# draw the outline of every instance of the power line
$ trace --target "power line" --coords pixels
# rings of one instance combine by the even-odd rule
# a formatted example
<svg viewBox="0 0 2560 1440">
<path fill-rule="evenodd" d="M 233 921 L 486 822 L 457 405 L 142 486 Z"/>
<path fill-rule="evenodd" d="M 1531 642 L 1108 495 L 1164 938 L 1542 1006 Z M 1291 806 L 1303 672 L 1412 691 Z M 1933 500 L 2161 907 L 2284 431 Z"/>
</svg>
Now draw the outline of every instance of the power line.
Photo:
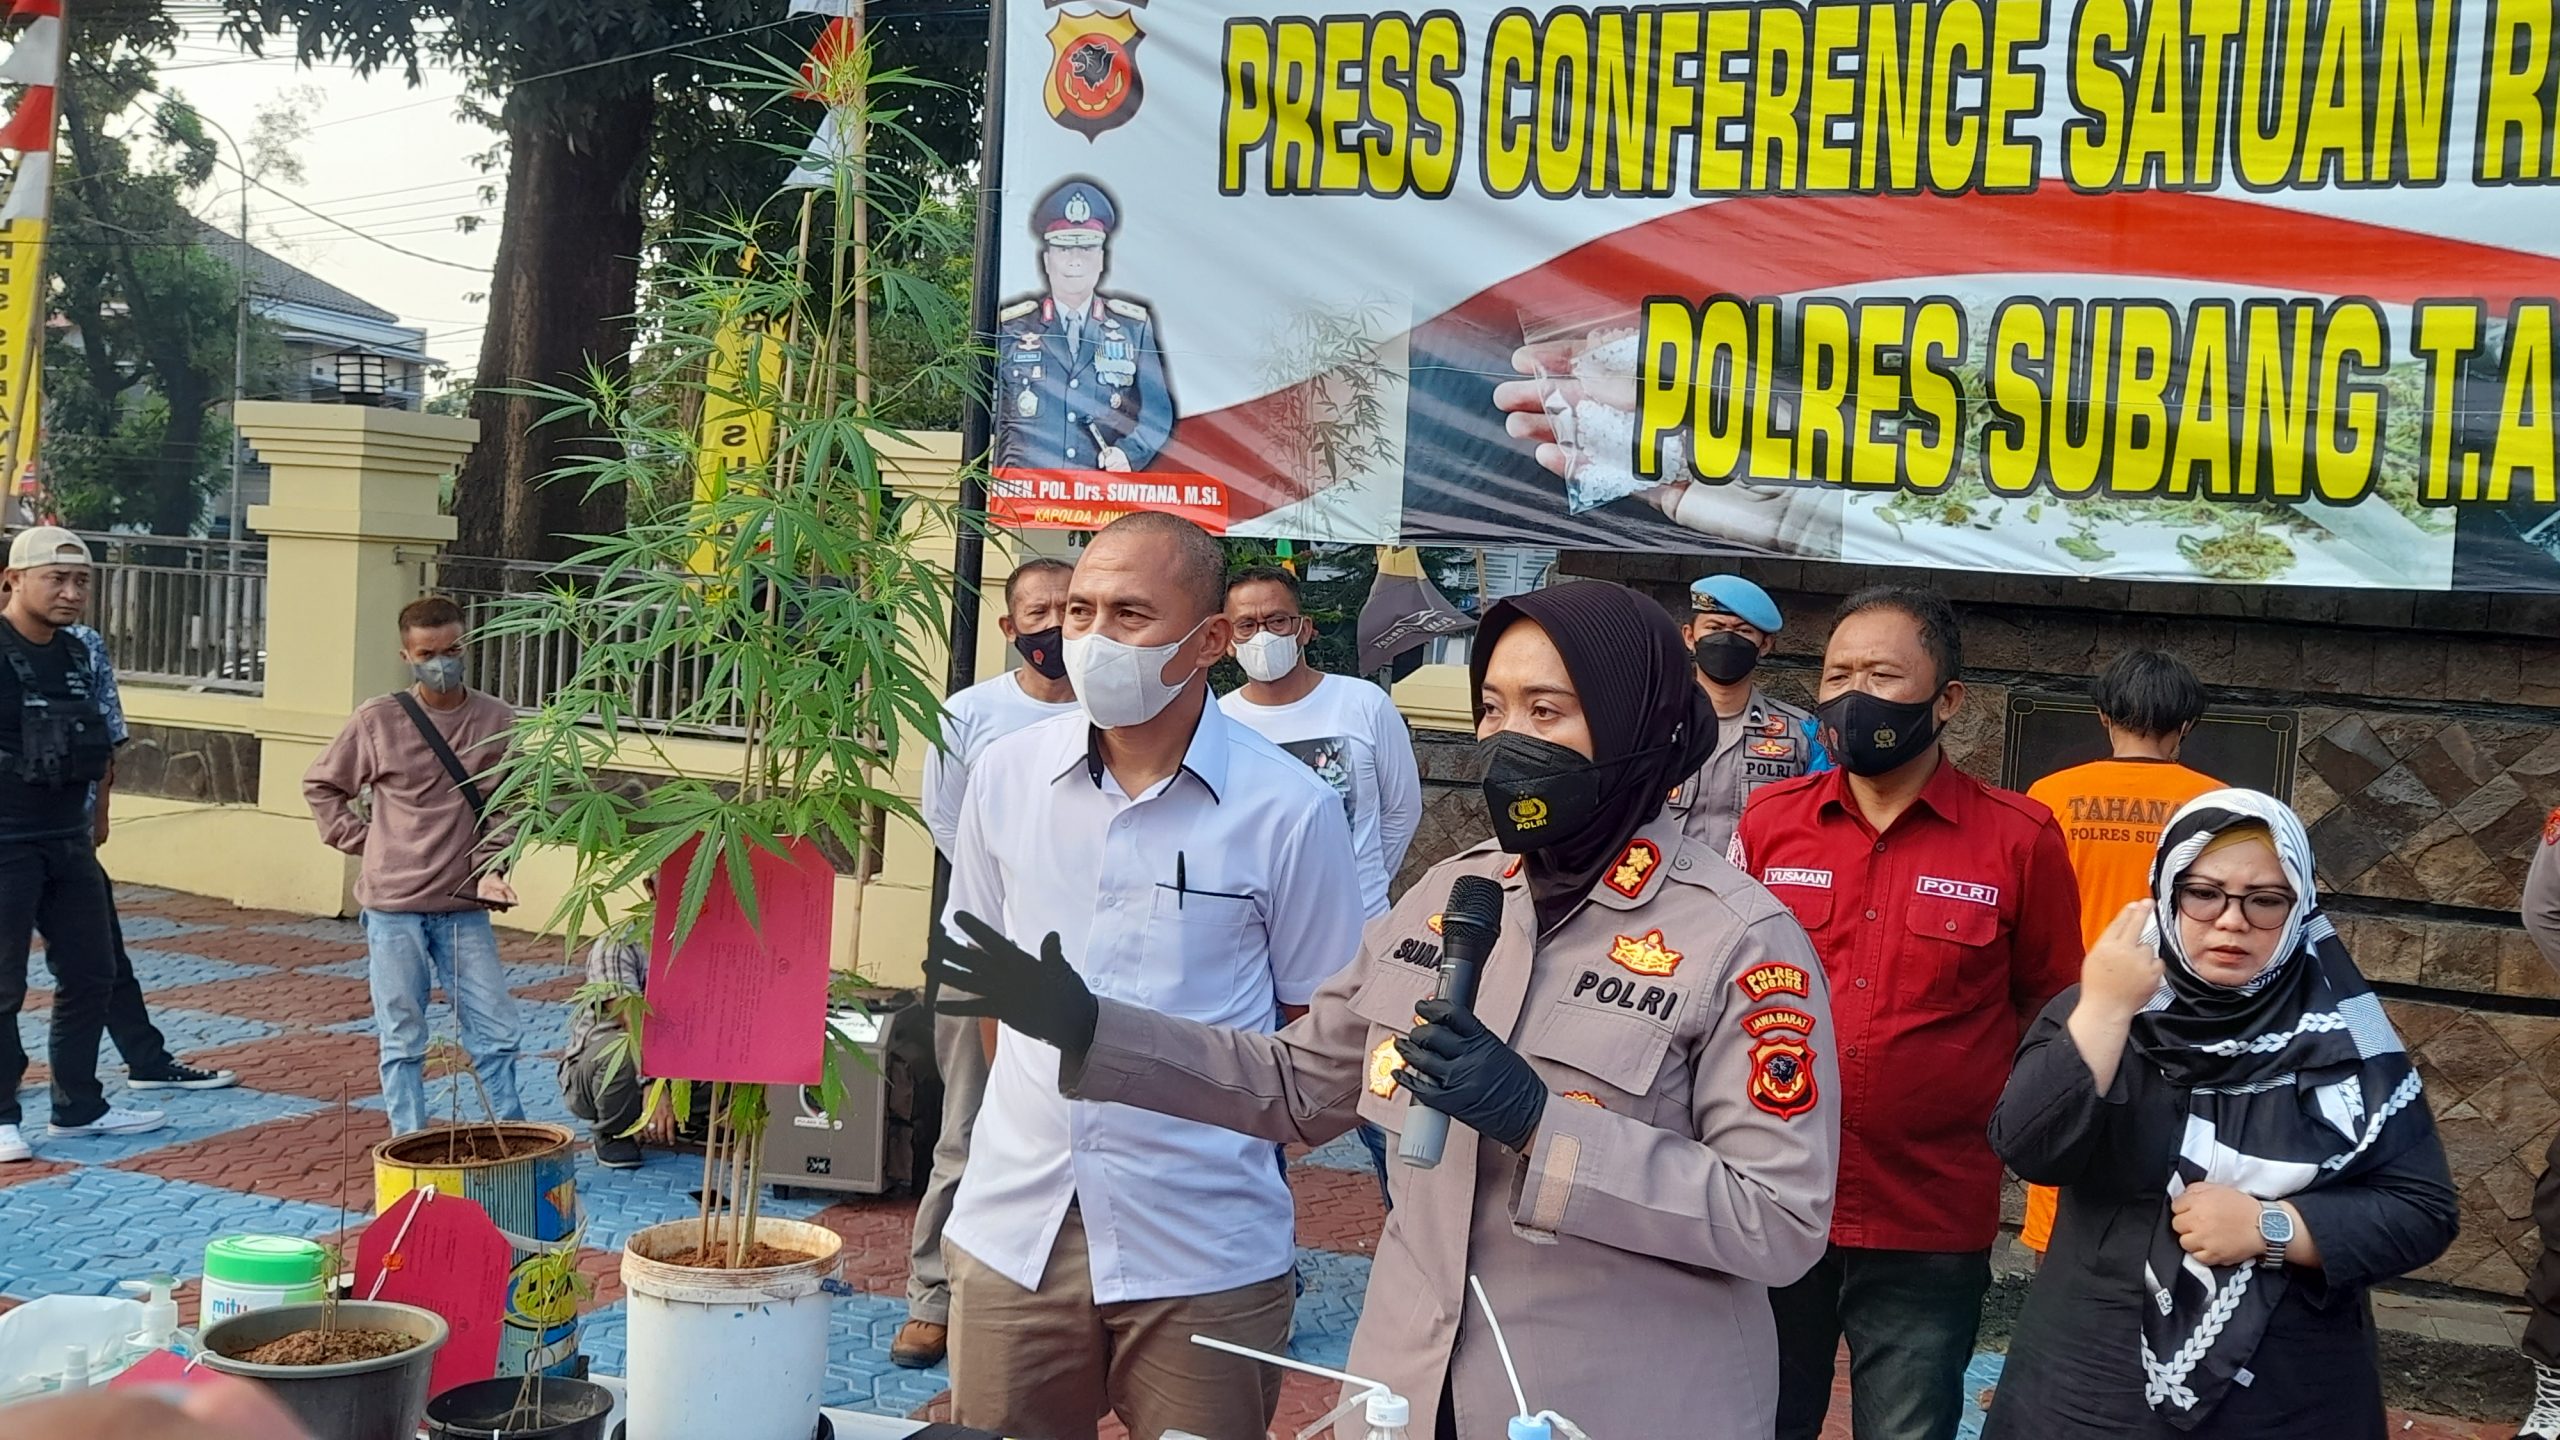
<svg viewBox="0 0 2560 1440">
<path fill-rule="evenodd" d="M 800 17 L 787 15 L 780 18 L 613 57 L 609 57 L 509 80 L 511 88 L 693 48 L 789 25 Z M 313 130 L 353 123 L 424 106 L 465 98 L 439 96 L 313 125 Z"/>
<path fill-rule="evenodd" d="M 251 185 L 272 195 L 336 229 L 406 257 L 476 274 L 488 274 L 489 267 L 472 265 L 414 251 L 376 238 L 358 228 L 317 210 L 257 177 L 233 166 L 234 171 Z"/>
</svg>

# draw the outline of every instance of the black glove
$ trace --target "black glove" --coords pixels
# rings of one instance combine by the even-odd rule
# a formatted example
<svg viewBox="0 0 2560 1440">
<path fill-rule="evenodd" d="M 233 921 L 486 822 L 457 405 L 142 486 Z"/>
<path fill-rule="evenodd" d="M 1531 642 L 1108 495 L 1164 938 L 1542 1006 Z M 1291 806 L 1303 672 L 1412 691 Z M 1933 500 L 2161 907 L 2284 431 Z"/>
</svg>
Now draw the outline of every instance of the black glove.
<svg viewBox="0 0 2560 1440">
<path fill-rule="evenodd" d="M 1040 956 L 1034 957 L 977 917 L 964 911 L 954 913 L 954 923 L 976 943 L 963 943 L 938 930 L 930 937 L 926 974 L 943 992 L 935 1007 L 939 1013 L 993 1018 L 1021 1033 L 1051 1044 L 1070 1056 L 1080 1056 L 1092 1046 L 1099 1006 L 1088 987 L 1065 959 L 1055 931 L 1045 938 Z"/>
<path fill-rule="evenodd" d="M 1405 1065 L 1395 1077 L 1420 1102 L 1514 1150 L 1525 1150 L 1535 1133 L 1549 1096 L 1544 1083 L 1521 1055 L 1489 1032 L 1472 1012 L 1444 998 L 1422 1000 L 1415 1012 L 1421 1024 L 1395 1043 Z"/>
</svg>

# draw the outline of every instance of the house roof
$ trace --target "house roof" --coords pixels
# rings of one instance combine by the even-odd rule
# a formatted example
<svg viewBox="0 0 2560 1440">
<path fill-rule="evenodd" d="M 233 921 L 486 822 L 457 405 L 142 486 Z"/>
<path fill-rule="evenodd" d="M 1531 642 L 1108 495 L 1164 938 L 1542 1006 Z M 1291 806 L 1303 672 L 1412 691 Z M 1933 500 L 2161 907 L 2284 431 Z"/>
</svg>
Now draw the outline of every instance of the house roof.
<svg viewBox="0 0 2560 1440">
<path fill-rule="evenodd" d="M 274 299 L 318 307 L 385 324 L 397 324 L 400 317 L 261 249 L 253 243 L 247 247 L 247 273 L 252 293 Z M 236 267 L 243 251 L 238 239 L 231 232 L 198 219 L 197 224 L 208 250 Z"/>
</svg>

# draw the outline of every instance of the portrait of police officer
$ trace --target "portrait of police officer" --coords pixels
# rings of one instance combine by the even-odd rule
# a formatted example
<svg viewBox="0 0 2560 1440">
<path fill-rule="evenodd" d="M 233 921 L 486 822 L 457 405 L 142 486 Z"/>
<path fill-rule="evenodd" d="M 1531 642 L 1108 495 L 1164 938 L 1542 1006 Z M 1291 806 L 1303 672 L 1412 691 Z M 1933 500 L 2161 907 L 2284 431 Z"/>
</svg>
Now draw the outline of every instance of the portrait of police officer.
<svg viewBox="0 0 2560 1440">
<path fill-rule="evenodd" d="M 998 388 L 995 396 L 997 468 L 1142 471 L 1154 460 L 1171 435 L 1173 411 L 1154 319 L 1145 305 L 1099 291 L 1118 218 L 1110 197 L 1090 181 L 1071 180 L 1054 187 L 1035 209 L 1032 224 L 1039 246 L 1046 293 L 1007 305 L 998 313 Z"/>
</svg>

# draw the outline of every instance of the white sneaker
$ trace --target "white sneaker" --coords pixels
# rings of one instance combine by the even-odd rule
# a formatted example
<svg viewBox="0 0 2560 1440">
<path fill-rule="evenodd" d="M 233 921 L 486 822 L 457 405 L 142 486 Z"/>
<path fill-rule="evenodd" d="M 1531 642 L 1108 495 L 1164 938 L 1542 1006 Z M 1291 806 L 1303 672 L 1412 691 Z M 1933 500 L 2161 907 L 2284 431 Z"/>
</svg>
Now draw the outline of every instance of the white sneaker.
<svg viewBox="0 0 2560 1440">
<path fill-rule="evenodd" d="M 161 1129 L 168 1123 L 164 1112 L 112 1107 L 94 1121 L 81 1125 L 65 1126 L 57 1123 L 48 1125 L 48 1134 L 56 1139 L 95 1136 L 115 1136 L 146 1133 Z"/>
<path fill-rule="evenodd" d="M 23 1137 L 19 1125 L 0 1125 L 0 1163 L 17 1163 L 29 1161 L 33 1158 L 32 1150 Z"/>
<path fill-rule="evenodd" d="M 2537 1381 L 2535 1402 L 2531 1411 L 2522 1423 L 2516 1440 L 2560 1440 L 2560 1371 L 2535 1362 L 2534 1367 Z"/>
</svg>

